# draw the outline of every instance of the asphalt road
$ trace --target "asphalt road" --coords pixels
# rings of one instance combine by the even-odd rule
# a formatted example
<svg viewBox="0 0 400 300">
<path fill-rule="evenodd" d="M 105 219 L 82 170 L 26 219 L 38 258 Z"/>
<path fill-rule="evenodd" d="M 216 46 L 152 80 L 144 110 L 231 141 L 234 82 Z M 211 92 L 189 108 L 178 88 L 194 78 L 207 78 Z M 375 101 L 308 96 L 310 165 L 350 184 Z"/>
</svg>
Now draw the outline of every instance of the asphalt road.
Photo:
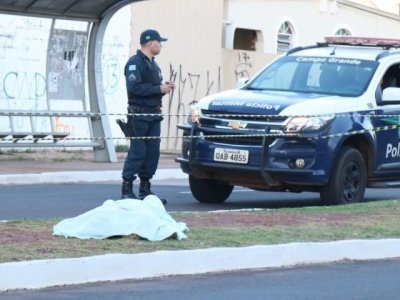
<svg viewBox="0 0 400 300">
<path fill-rule="evenodd" d="M 0 220 L 10 220 L 22 218 L 43 219 L 58 217 L 64 218 L 76 216 L 101 205 L 106 200 L 110 199 L 117 200 L 120 195 L 120 183 L 77 183 L 75 184 L 49 184 L 0 186 Z M 255 208 L 273 208 L 307 206 L 315 206 L 320 205 L 318 193 L 294 193 L 260 192 L 242 188 L 236 188 L 226 202 L 222 204 L 206 204 L 197 202 L 191 194 L 186 180 L 169 180 L 167 181 L 157 181 L 153 183 L 152 190 L 160 197 L 168 199 L 167 211 L 198 211 Z M 368 189 L 366 193 L 366 201 L 399 199 L 398 189 Z"/>
<path fill-rule="evenodd" d="M 386 260 L 388 261 L 350 262 L 321 265 L 305 266 L 301 267 L 227 273 L 169 277 L 144 280 L 129 281 L 62 287 L 57 287 L 34 291 L 14 291 L 6 293 L 0 293 L 0 298 L 4 300 L 13 299 L 74 299 L 78 300 L 105 299 L 175 300 L 182 299 L 186 300 L 241 299 L 263 300 L 267 299 L 278 300 L 284 299 L 309 300 L 318 299 L 331 300 L 359 300 L 400 299 L 400 288 L 398 275 L 400 268 L 400 260 Z"/>
</svg>

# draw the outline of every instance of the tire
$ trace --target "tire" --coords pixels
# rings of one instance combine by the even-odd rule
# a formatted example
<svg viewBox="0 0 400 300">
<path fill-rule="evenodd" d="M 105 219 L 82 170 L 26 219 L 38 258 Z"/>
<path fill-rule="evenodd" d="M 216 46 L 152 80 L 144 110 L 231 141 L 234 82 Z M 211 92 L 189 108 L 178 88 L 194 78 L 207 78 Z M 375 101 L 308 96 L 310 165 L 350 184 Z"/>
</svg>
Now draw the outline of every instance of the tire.
<svg viewBox="0 0 400 300">
<path fill-rule="evenodd" d="M 337 156 L 328 184 L 321 189 L 320 193 L 320 197 L 323 203 L 327 205 L 333 205 L 355 203 L 363 201 L 366 185 L 366 170 L 364 158 L 357 149 L 350 147 L 345 147 L 340 150 Z"/>
<path fill-rule="evenodd" d="M 214 180 L 208 179 L 198 179 L 190 175 L 189 176 L 189 183 L 191 191 L 196 200 L 203 203 L 221 203 L 225 201 L 230 195 L 233 189 L 233 186 Z"/>
</svg>

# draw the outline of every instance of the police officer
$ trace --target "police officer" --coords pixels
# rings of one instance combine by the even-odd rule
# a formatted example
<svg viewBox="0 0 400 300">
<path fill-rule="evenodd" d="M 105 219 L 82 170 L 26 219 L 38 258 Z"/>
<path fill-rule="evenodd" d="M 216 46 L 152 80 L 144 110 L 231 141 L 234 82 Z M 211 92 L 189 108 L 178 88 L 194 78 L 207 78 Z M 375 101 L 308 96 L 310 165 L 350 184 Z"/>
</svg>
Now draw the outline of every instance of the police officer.
<svg viewBox="0 0 400 300">
<path fill-rule="evenodd" d="M 124 69 L 128 98 L 128 125 L 133 133 L 133 137 L 149 137 L 146 139 L 131 139 L 130 148 L 123 167 L 122 176 L 123 181 L 122 186 L 122 199 L 130 198 L 137 199 L 142 199 L 148 195 L 152 194 L 150 180 L 155 173 L 158 165 L 160 150 L 161 115 L 162 97 L 174 89 L 174 84 L 169 82 L 164 83 L 159 66 L 155 61 L 155 56 L 159 54 L 162 47 L 161 43 L 168 40 L 162 37 L 156 30 L 149 29 L 141 33 L 140 39 L 141 49 L 137 51 L 136 55 L 130 57 Z M 133 181 L 139 176 L 140 180 L 139 193 L 138 198 L 133 191 Z"/>
</svg>

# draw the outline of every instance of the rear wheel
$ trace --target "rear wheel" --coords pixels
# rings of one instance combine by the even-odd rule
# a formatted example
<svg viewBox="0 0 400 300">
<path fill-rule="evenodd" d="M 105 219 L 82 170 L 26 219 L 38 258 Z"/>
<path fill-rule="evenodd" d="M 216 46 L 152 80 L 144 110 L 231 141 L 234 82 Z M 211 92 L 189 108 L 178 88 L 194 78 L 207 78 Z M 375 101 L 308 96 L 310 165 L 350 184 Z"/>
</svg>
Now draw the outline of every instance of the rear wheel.
<svg viewBox="0 0 400 300">
<path fill-rule="evenodd" d="M 330 205 L 353 203 L 361 202 L 363 200 L 366 186 L 366 169 L 363 157 L 359 151 L 351 147 L 345 147 L 339 151 L 328 184 L 320 190 L 320 197 L 323 203 Z"/>
<path fill-rule="evenodd" d="M 189 183 L 191 191 L 196 200 L 200 202 L 207 203 L 221 203 L 225 201 L 230 195 L 233 189 L 233 186 L 214 180 L 210 179 L 198 179 L 190 175 L 189 176 Z"/>
</svg>

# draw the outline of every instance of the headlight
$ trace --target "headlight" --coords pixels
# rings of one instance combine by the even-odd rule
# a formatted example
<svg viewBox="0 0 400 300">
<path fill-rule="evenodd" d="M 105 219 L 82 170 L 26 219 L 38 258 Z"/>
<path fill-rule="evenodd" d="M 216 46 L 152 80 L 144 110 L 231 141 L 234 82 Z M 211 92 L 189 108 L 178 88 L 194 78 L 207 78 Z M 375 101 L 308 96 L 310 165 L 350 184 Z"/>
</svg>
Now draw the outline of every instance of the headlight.
<svg viewBox="0 0 400 300">
<path fill-rule="evenodd" d="M 195 105 L 191 106 L 191 113 L 188 118 L 188 123 L 199 124 L 200 122 L 200 109 L 199 109 Z"/>
<path fill-rule="evenodd" d="M 329 116 L 307 117 L 297 116 L 290 119 L 289 119 L 288 123 L 284 126 L 283 131 L 287 133 L 291 133 L 309 131 L 317 131 L 319 130 L 328 124 L 335 117 L 333 116 Z"/>
</svg>

